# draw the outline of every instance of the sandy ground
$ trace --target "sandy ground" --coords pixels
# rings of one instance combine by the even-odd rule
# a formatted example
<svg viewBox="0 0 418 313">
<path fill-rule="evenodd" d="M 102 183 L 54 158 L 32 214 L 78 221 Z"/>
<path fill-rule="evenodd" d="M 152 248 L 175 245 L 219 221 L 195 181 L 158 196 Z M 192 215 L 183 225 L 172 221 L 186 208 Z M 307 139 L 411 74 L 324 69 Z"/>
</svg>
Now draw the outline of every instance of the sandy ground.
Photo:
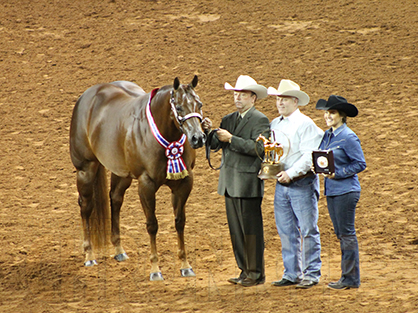
<svg viewBox="0 0 418 313">
<path fill-rule="evenodd" d="M 62 0 L 11 0 L 0 2 L 0 157 L 2 178 L 0 184 L 0 312 L 277 312 L 418 312 L 418 252 L 418 208 L 416 202 L 417 146 L 414 140 L 417 118 L 418 83 L 417 79 L 418 5 L 413 0 L 261 1 L 151 0 L 72 1 Z M 204 103 L 204 113 L 216 123 L 226 114 L 233 111 L 232 93 L 222 89 L 225 82 L 234 83 L 239 74 L 250 74 L 262 84 L 276 87 L 282 78 L 294 79 L 311 97 L 311 103 L 301 111 L 313 118 L 322 129 L 326 127 L 321 113 L 313 108 L 317 100 L 333 94 L 342 95 L 359 108 L 359 117 L 348 121 L 361 140 L 368 167 L 360 176 L 363 191 L 357 212 L 357 226 L 360 245 L 362 285 L 360 289 L 336 292 L 326 288 L 327 283 L 339 278 L 340 253 L 322 195 L 319 205 L 323 268 L 320 285 L 308 290 L 273 287 L 270 283 L 280 277 L 283 272 L 279 238 L 274 224 L 273 205 L 274 182 L 267 182 L 263 205 L 266 245 L 265 255 L 267 280 L 265 285 L 249 288 L 236 287 L 225 282 L 237 272 L 230 245 L 223 200 L 216 192 L 218 173 L 208 168 L 203 149 L 198 150 L 195 185 L 187 206 L 186 242 L 190 261 L 197 274 L 196 278 L 181 278 L 176 253 L 176 236 L 168 189 L 163 187 L 158 193 L 157 214 L 159 220 L 158 249 L 165 282 L 149 282 L 149 239 L 145 229 L 145 221 L 136 192 L 136 183 L 128 190 L 122 213 L 122 238 L 130 259 L 119 264 L 107 254 L 98 259 L 100 265 L 90 269 L 83 266 L 84 256 L 81 249 L 81 231 L 74 170 L 69 157 L 68 134 L 72 108 L 83 91 L 96 83 L 123 80 L 134 81 L 148 92 L 154 88 L 169 84 L 178 76 L 182 82 L 190 82 L 194 74 L 199 75 L 198 93 Z M 272 120 L 276 115 L 274 98 L 257 102 L 257 107 Z"/>
</svg>

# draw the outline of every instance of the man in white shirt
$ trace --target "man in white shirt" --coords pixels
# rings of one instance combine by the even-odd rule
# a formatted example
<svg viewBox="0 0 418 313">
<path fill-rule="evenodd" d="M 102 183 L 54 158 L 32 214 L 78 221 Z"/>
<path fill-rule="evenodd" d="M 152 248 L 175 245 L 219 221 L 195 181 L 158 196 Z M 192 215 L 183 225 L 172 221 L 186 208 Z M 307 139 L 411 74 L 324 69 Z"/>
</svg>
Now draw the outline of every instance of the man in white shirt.
<svg viewBox="0 0 418 313">
<path fill-rule="evenodd" d="M 310 170 L 312 162 L 312 151 L 318 148 L 324 132 L 307 116 L 300 112 L 299 107 L 307 105 L 310 99 L 306 93 L 300 90 L 299 85 L 289 80 L 281 80 L 277 90 L 272 87 L 268 87 L 268 94 L 276 96 L 276 104 L 280 116 L 274 119 L 270 126 L 276 137 L 287 138 L 280 142 L 284 147 L 285 155 L 280 161 L 284 166 L 284 171 L 277 174 L 277 182 L 275 191 L 274 206 L 276 225 L 282 244 L 282 255 L 284 266 L 284 273 L 282 279 L 271 283 L 276 286 L 285 286 L 296 285 L 296 288 L 306 289 L 318 284 L 321 274 L 321 261 L 320 254 L 321 250 L 319 229 L 317 225 L 318 215 L 319 183 L 318 177 Z"/>
</svg>

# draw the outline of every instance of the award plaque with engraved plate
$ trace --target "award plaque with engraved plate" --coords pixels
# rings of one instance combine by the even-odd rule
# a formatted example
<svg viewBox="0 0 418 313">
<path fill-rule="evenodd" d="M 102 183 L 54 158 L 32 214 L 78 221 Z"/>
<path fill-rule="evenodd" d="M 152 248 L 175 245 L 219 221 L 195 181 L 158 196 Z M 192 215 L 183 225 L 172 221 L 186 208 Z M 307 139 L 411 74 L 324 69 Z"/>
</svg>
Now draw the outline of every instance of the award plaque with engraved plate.
<svg viewBox="0 0 418 313">
<path fill-rule="evenodd" d="M 312 152 L 312 156 L 314 167 L 315 173 L 332 174 L 335 172 L 334 160 L 333 151 L 331 150 L 315 150 Z"/>
</svg>

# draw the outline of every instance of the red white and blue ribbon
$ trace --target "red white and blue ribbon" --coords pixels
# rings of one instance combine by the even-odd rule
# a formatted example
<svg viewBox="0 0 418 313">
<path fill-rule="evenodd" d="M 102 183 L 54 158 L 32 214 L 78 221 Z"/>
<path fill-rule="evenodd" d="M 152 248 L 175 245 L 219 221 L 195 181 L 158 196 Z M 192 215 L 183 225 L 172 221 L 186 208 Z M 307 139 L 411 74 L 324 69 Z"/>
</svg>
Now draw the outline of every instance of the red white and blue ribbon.
<svg viewBox="0 0 418 313">
<path fill-rule="evenodd" d="M 166 149 L 167 165 L 167 179 L 177 180 L 178 179 L 182 179 L 189 175 L 185 164 L 182 158 L 182 155 L 184 151 L 184 144 L 187 138 L 185 134 L 181 136 L 180 140 L 172 142 L 167 141 L 160 133 L 156 125 L 151 112 L 150 106 L 152 98 L 154 97 L 159 88 L 152 90 L 149 100 L 147 104 L 146 111 L 147 119 L 154 137 L 158 141 L 160 145 Z"/>
</svg>

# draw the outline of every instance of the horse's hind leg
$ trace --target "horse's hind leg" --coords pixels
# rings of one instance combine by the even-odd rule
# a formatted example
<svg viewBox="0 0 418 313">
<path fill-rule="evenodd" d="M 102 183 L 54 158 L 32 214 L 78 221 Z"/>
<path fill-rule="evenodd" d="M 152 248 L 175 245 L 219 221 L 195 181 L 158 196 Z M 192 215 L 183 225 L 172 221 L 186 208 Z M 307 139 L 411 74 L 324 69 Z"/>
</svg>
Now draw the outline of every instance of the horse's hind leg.
<svg viewBox="0 0 418 313">
<path fill-rule="evenodd" d="M 100 163 L 94 162 L 90 162 L 81 169 L 77 169 L 77 187 L 79 195 L 79 200 L 80 212 L 82 219 L 83 233 L 84 237 L 83 244 L 83 248 L 86 255 L 85 262 L 85 266 L 92 266 L 97 264 L 93 250 L 91 236 L 90 218 L 94 208 L 93 194 L 94 192 L 94 183 L 99 164 Z"/>
<path fill-rule="evenodd" d="M 185 246 L 184 235 L 184 231 L 186 220 L 185 208 L 186 202 L 191 191 L 192 185 L 192 179 L 190 176 L 183 180 L 181 187 L 172 192 L 172 202 L 174 210 L 175 218 L 175 225 L 178 237 L 178 256 L 181 262 L 181 267 L 180 271 L 182 277 L 191 277 L 196 276 L 194 272 L 187 259 Z"/>
<path fill-rule="evenodd" d="M 128 259 L 128 257 L 121 245 L 120 234 L 120 213 L 121 207 L 123 203 L 125 191 L 130 187 L 132 180 L 131 178 L 122 178 L 113 174 L 111 176 L 111 189 L 110 193 L 111 205 L 111 241 L 115 249 L 115 259 L 120 262 Z"/>
</svg>

